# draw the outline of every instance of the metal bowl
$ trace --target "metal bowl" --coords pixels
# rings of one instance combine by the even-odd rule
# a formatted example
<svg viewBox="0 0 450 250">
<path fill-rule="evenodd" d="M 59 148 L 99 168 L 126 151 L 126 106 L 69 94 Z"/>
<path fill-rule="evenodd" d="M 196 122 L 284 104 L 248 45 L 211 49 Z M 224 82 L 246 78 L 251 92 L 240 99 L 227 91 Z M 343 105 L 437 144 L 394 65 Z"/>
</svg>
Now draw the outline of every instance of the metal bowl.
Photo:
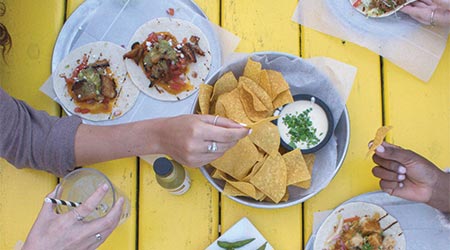
<svg viewBox="0 0 450 250">
<path fill-rule="evenodd" d="M 271 209 L 287 207 L 301 203 L 307 200 L 315 195 L 328 185 L 328 184 L 334 177 L 341 167 L 345 158 L 348 148 L 350 136 L 350 123 L 347 109 L 345 106 L 339 119 L 335 119 L 335 123 L 334 134 L 336 141 L 336 149 L 337 153 L 336 166 L 330 166 L 333 170 L 327 173 L 325 184 L 312 192 L 305 192 L 305 190 L 291 185 L 288 188 L 290 195 L 287 201 L 276 204 L 264 201 L 260 202 L 248 197 L 241 197 L 229 196 L 229 198 L 237 202 L 251 207 Z M 207 81 L 206 83 L 212 85 L 224 74 L 230 70 L 234 73 L 236 77 L 243 75 L 243 70 L 247 61 L 248 56 L 242 58 L 224 66 L 213 74 Z M 285 57 L 290 60 L 294 60 L 299 63 L 307 64 L 310 69 L 311 73 L 320 74 L 324 79 L 330 81 L 326 77 L 319 72 L 306 61 L 293 55 L 277 52 L 258 52 L 249 55 L 250 57 L 257 56 L 261 56 L 265 57 L 270 61 L 281 57 Z M 223 192 L 225 181 L 212 178 L 211 176 L 213 168 L 209 166 L 202 166 L 201 171 L 206 178 L 218 191 Z M 198 100 L 193 108 L 193 113 L 198 109 Z M 273 69 L 283 73 L 283 68 Z M 272 69 L 263 64 L 263 69 Z M 321 168 L 316 164 L 313 168 Z"/>
</svg>

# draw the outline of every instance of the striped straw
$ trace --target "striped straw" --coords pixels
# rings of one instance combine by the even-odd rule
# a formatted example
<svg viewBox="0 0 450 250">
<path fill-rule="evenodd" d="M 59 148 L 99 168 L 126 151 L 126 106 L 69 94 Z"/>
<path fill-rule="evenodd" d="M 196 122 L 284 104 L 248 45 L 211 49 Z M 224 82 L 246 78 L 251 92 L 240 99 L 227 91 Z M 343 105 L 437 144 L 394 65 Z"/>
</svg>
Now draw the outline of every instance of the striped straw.
<svg viewBox="0 0 450 250">
<path fill-rule="evenodd" d="M 67 206 L 72 207 L 77 207 L 81 205 L 81 202 L 76 202 L 68 201 L 57 199 L 46 197 L 45 200 L 46 203 L 52 203 L 54 204 Z"/>
</svg>

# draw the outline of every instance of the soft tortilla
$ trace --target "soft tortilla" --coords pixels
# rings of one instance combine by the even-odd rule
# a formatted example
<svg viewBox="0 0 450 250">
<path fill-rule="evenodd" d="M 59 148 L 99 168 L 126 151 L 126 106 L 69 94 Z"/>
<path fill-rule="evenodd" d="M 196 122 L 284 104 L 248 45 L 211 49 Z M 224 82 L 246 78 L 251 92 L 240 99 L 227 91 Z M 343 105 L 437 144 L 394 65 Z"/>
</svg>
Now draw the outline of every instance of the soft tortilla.
<svg viewBox="0 0 450 250">
<path fill-rule="evenodd" d="M 380 214 L 380 218 L 387 214 L 387 216 L 379 221 L 381 228 L 388 228 L 383 234 L 386 236 L 390 235 L 396 240 L 396 250 L 406 250 L 406 240 L 403 231 L 398 222 L 394 224 L 397 220 L 381 207 L 372 203 L 360 202 L 350 202 L 342 205 L 337 208 L 330 214 L 317 231 L 316 238 L 314 242 L 314 250 L 330 249 L 327 242 L 328 238 L 332 235 L 339 222 L 338 215 L 341 215 L 343 219 L 357 216 L 362 217 L 367 216 L 372 216 L 376 213 Z M 390 228 L 387 227 L 392 224 L 393 224 Z"/>
<path fill-rule="evenodd" d="M 144 93 L 149 96 L 158 100 L 167 101 L 176 101 L 184 99 L 195 93 L 199 88 L 200 84 L 204 83 L 209 71 L 211 64 L 211 59 L 210 46 L 206 37 L 198 27 L 186 21 L 173 18 L 156 18 L 144 24 L 138 29 L 130 40 L 128 48 L 131 48 L 132 44 L 136 42 L 142 43 L 148 36 L 151 32 L 169 32 L 176 37 L 180 43 L 184 37 L 188 39 L 193 35 L 200 37 L 199 46 L 205 53 L 205 56 L 200 56 L 196 55 L 197 63 L 190 63 L 187 75 L 194 88 L 194 90 L 183 92 L 177 95 L 169 94 L 160 87 L 161 93 L 154 87 L 149 88 L 150 81 L 146 76 L 140 66 L 135 63 L 132 59 L 125 59 L 125 63 L 130 76 L 134 84 Z M 195 72 L 197 73 L 197 77 L 191 76 Z"/>
<path fill-rule="evenodd" d="M 393 14 L 405 6 L 417 0 L 408 0 L 402 5 L 398 6 L 394 9 L 388 12 L 384 13 L 380 15 L 373 13 L 371 13 L 366 7 L 365 9 L 363 4 L 361 4 L 357 7 L 354 7 L 357 11 L 366 16 L 374 18 L 381 18 L 389 16 Z M 349 0 L 352 6 L 358 0 Z M 364 3 L 364 0 L 363 1 Z"/>
<path fill-rule="evenodd" d="M 139 94 L 139 91 L 127 76 L 126 68 L 122 56 L 127 51 L 123 48 L 110 42 L 101 41 L 88 44 L 78 48 L 73 51 L 62 60 L 53 74 L 53 88 L 61 104 L 65 109 L 67 111 L 84 119 L 95 121 L 99 121 L 115 119 L 122 116 L 133 107 Z M 87 113 L 88 114 L 75 113 L 74 110 L 77 106 L 67 90 L 66 80 L 60 76 L 65 75 L 69 78 L 73 71 L 80 63 L 84 55 L 90 56 L 89 57 L 88 63 L 92 63 L 100 59 L 107 59 L 110 64 L 110 68 L 114 75 L 117 85 L 117 91 L 118 95 L 110 113 L 93 114 Z"/>
</svg>

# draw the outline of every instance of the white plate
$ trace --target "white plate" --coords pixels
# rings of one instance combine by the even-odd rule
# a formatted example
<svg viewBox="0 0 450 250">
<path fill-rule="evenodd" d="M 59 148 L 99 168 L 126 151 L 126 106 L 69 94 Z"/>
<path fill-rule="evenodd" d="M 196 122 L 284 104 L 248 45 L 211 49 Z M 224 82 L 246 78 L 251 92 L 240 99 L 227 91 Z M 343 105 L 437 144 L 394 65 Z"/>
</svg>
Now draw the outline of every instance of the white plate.
<svg viewBox="0 0 450 250">
<path fill-rule="evenodd" d="M 217 243 L 219 241 L 235 242 L 251 238 L 255 238 L 255 240 L 244 246 L 237 249 L 242 250 L 255 250 L 262 246 L 267 241 L 250 221 L 245 217 L 244 217 L 234 225 L 215 241 L 211 245 L 206 248 L 206 250 L 224 250 L 224 248 L 219 247 Z M 266 250 L 273 250 L 274 248 L 268 242 L 265 249 Z"/>
<path fill-rule="evenodd" d="M 339 215 L 343 219 L 357 216 L 361 218 L 368 216 L 371 217 L 377 212 L 380 216 L 380 224 L 381 228 L 388 228 L 383 233 L 384 236 L 391 236 L 396 240 L 395 250 L 406 250 L 406 242 L 404 234 L 399 222 L 396 219 L 380 206 L 371 203 L 363 202 L 348 202 L 350 203 L 345 203 L 336 208 L 327 218 L 318 230 L 314 243 L 314 250 L 329 249 L 327 241 L 334 231 L 339 222 Z"/>
</svg>

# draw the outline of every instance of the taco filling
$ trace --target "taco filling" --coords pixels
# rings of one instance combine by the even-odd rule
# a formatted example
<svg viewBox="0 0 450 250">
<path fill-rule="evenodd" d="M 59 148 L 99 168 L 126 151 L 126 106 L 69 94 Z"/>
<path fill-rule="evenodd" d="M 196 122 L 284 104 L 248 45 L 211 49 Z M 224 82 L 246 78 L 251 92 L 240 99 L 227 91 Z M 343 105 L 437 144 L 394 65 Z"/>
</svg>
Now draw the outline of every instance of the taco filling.
<svg viewBox="0 0 450 250">
<path fill-rule="evenodd" d="M 364 13 L 368 15 L 369 16 L 379 16 L 390 12 L 405 4 L 408 0 L 356 0 L 353 4 L 354 8 L 359 8 Z"/>
<path fill-rule="evenodd" d="M 73 99 L 77 107 L 75 108 L 74 112 L 84 114 L 89 113 L 93 114 L 106 113 L 110 113 L 118 93 L 116 89 L 117 85 L 110 68 L 109 61 L 105 59 L 99 60 L 93 63 L 88 64 L 89 57 L 85 55 L 77 67 L 73 71 L 71 77 L 69 78 L 64 75 L 61 75 L 65 80 L 69 94 Z"/>
<path fill-rule="evenodd" d="M 372 216 L 367 216 L 361 217 L 357 216 L 343 219 L 339 214 L 339 222 L 337 226 L 335 226 L 334 232 L 327 240 L 330 246 L 327 250 L 395 250 L 396 240 L 391 235 L 385 235 L 383 232 L 389 228 L 382 229 L 380 222 L 385 216 L 381 217 L 377 212 Z"/>
<path fill-rule="evenodd" d="M 136 42 L 132 45 L 132 49 L 123 56 L 132 60 L 141 67 L 146 76 L 150 81 L 149 88 L 155 87 L 160 93 L 161 91 L 158 87 L 162 88 L 166 91 L 174 95 L 178 94 L 182 92 L 194 89 L 194 88 L 186 74 L 189 72 L 189 64 L 197 62 L 197 56 L 205 56 L 205 52 L 198 45 L 200 38 L 196 36 L 192 35 L 189 39 L 185 38 L 179 43 L 175 36 L 168 32 L 152 32 L 143 43 Z M 190 76 L 195 77 L 196 73 L 194 71 Z"/>
</svg>

